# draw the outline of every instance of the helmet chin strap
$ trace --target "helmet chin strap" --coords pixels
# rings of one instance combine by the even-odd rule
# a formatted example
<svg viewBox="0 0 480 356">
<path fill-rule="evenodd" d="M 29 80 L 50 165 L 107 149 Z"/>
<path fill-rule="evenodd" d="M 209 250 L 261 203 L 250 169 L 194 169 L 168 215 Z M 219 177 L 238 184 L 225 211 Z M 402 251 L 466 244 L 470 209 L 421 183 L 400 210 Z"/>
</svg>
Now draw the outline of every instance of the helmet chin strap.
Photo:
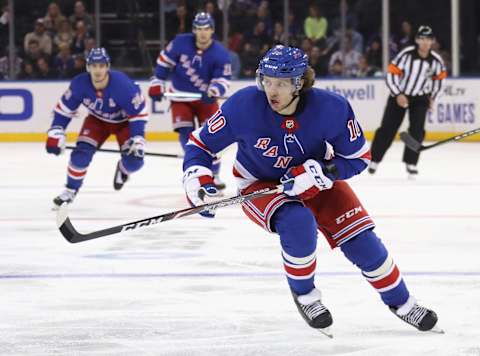
<svg viewBox="0 0 480 356">
<path fill-rule="evenodd" d="M 293 92 L 293 96 L 292 98 L 289 102 L 288 104 L 287 104 L 282 108 L 277 112 L 279 112 L 284 110 L 290 106 L 295 100 L 295 99 L 299 97 L 299 91 L 297 90 L 295 90 L 294 94 Z"/>
</svg>

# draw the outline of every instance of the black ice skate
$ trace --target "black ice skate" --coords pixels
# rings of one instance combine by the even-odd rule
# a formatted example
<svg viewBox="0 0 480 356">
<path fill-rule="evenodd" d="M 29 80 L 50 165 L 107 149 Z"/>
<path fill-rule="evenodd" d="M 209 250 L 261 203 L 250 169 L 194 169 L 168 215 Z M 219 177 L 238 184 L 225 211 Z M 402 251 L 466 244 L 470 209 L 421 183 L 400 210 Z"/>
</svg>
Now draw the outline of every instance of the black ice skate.
<svg viewBox="0 0 480 356">
<path fill-rule="evenodd" d="M 129 175 L 122 172 L 122 171 L 120 168 L 120 160 L 117 165 L 116 170 L 114 175 L 114 179 L 113 184 L 115 190 L 119 190 L 122 189 L 123 185 L 128 181 Z"/>
<path fill-rule="evenodd" d="M 58 209 L 63 203 L 67 203 L 68 204 L 72 203 L 77 193 L 77 190 L 67 188 L 59 195 L 53 199 L 54 207 L 54 209 Z"/>
<path fill-rule="evenodd" d="M 397 317 L 421 331 L 430 331 L 440 333 L 444 333 L 442 329 L 436 327 L 436 325 L 438 318 L 435 312 L 431 310 L 419 305 L 413 297 L 410 297 L 404 305 L 400 307 L 395 307 L 389 306 L 390 309 Z"/>
<path fill-rule="evenodd" d="M 317 329 L 327 336 L 331 338 L 333 337 L 329 329 L 333 322 L 331 314 L 327 308 L 322 304 L 320 291 L 314 288 L 309 294 L 297 296 L 293 291 L 292 294 L 297 308 L 301 315 L 310 327 Z"/>
</svg>

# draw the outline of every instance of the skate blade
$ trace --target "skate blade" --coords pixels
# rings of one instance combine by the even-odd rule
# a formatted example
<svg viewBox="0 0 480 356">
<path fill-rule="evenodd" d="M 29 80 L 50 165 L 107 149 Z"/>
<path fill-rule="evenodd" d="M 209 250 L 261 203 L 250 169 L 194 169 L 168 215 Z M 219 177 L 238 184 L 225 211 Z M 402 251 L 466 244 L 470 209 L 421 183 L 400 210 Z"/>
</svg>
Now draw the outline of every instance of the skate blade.
<svg viewBox="0 0 480 356">
<path fill-rule="evenodd" d="M 333 339 L 333 332 L 332 334 L 331 329 L 330 327 L 326 327 L 328 328 L 316 329 L 317 330 L 324 335 L 331 339 Z"/>
<path fill-rule="evenodd" d="M 436 325 L 430 330 L 428 331 L 439 334 L 445 334 L 445 331 L 437 326 Z"/>
</svg>

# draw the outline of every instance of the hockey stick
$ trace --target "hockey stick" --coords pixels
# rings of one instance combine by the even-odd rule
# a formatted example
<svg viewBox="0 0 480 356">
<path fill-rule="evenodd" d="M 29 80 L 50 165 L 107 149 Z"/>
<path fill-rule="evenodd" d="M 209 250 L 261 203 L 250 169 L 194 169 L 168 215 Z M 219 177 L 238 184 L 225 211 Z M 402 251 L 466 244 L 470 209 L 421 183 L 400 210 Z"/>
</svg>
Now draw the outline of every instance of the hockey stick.
<svg viewBox="0 0 480 356">
<path fill-rule="evenodd" d="M 147 156 L 167 157 L 168 158 L 183 158 L 183 155 L 174 154 L 156 153 L 149 152 L 145 152 L 144 155 Z M 108 149 L 98 148 L 100 149 L 96 149 L 96 151 L 100 152 L 117 153 L 121 153 L 121 151 L 119 150 Z M 75 146 L 67 146 L 64 148 L 71 150 L 75 149 L 77 147 Z"/>
<path fill-rule="evenodd" d="M 163 94 L 166 98 L 173 99 L 196 99 L 200 100 L 202 96 L 203 95 L 199 93 L 183 92 L 167 92 Z M 220 97 L 216 97 L 216 99 L 228 99 L 228 97 L 226 96 L 222 96 Z"/>
<path fill-rule="evenodd" d="M 219 208 L 241 203 L 247 201 L 267 195 L 283 192 L 283 186 L 279 185 L 273 188 L 266 188 L 244 195 L 240 195 L 201 205 L 171 212 L 160 215 L 147 218 L 100 230 L 85 234 L 79 233 L 72 224 L 68 216 L 67 203 L 62 204 L 57 213 L 57 226 L 65 239 L 71 243 L 77 243 L 119 233 L 157 224 L 162 222 L 179 218 L 203 212 L 212 212 Z"/>
<path fill-rule="evenodd" d="M 423 145 L 415 139 L 407 132 L 400 132 L 400 138 L 406 145 L 408 147 L 414 151 L 418 152 L 429 149 L 448 142 L 461 140 L 467 137 L 475 134 L 480 133 L 480 128 L 476 128 L 478 129 L 471 130 L 449 138 L 444 140 L 442 140 L 430 145 Z"/>
</svg>

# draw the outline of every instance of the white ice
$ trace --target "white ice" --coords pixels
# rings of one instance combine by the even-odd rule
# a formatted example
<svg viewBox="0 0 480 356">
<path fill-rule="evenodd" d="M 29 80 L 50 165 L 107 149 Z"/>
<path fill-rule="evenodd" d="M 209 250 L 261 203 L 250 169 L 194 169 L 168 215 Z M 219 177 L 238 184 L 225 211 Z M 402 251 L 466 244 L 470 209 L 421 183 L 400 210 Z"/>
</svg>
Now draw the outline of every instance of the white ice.
<svg viewBox="0 0 480 356">
<path fill-rule="evenodd" d="M 63 190 L 68 156 L 56 157 L 46 155 L 42 143 L 0 143 L 0 355 L 262 355 L 451 355 L 480 356 L 480 144 L 455 142 L 422 153 L 419 178 L 414 181 L 407 180 L 399 143 L 394 144 L 374 177 L 364 173 L 350 182 L 377 223 L 376 233 L 383 239 L 401 270 L 410 290 L 420 302 L 436 311 L 445 334 L 421 333 L 396 318 L 381 302 L 377 294 L 340 252 L 330 250 L 323 237 L 319 235 L 316 283 L 334 317 L 332 341 L 307 326 L 296 310 L 283 273 L 278 240 L 246 219 L 238 206 L 220 209 L 214 221 L 195 216 L 166 222 L 152 227 L 76 244 L 69 244 L 57 230 L 51 199 Z M 148 157 L 143 170 L 133 176 L 120 193 L 113 190 L 112 183 L 117 155 L 97 152 L 81 191 L 69 211 L 72 222 L 82 232 L 89 232 L 186 207 L 181 181 L 181 159 Z M 233 149 L 224 154 L 223 178 L 228 182 L 227 196 L 235 194 L 231 172 Z M 177 143 L 151 143 L 147 148 L 153 152 L 181 153 Z"/>
</svg>

